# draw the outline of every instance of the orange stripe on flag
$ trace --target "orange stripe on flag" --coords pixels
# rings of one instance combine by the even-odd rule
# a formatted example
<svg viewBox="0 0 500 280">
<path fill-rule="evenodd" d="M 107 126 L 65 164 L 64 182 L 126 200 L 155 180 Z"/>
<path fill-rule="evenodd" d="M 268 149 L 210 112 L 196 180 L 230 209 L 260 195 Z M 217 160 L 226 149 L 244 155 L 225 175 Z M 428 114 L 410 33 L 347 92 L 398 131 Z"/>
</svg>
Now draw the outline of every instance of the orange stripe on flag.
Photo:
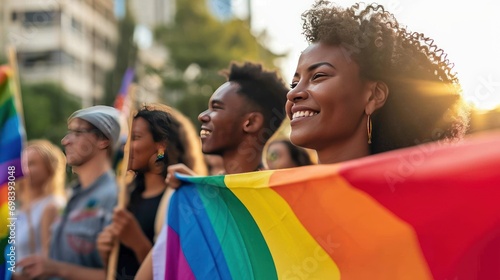
<svg viewBox="0 0 500 280">
<path fill-rule="evenodd" d="M 313 175 L 303 168 L 298 173 L 294 169 L 275 172 L 270 179 L 270 186 L 287 201 L 302 224 L 332 258 L 339 268 L 342 279 L 367 279 L 374 280 L 403 279 L 407 280 L 416 279 L 433 279 L 420 249 L 418 240 L 412 227 L 397 217 L 365 193 L 354 188 L 329 166 L 329 170 L 316 167 L 310 168 L 320 172 Z M 289 184 L 290 177 L 297 183 Z M 324 171 L 325 176 L 320 175 Z"/>
<path fill-rule="evenodd" d="M 9 218 L 8 199 L 7 201 L 8 195 L 8 190 L 7 183 L 6 183 L 0 186 L 0 217 L 1 221 L 7 225 L 7 218 Z M 0 240 L 8 236 L 8 230 L 7 226 L 2 225 L 0 228 Z"/>
</svg>

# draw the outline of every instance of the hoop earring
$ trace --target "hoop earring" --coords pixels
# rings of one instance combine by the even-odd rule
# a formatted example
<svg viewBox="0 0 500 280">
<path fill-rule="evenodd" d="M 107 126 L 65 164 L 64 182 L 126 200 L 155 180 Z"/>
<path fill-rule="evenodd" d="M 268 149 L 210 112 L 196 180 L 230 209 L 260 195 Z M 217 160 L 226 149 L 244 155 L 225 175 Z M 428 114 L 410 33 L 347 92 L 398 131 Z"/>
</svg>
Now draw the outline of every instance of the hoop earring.
<svg viewBox="0 0 500 280">
<path fill-rule="evenodd" d="M 163 158 L 164 160 L 165 154 L 164 156 L 164 151 L 163 149 L 159 149 L 158 152 L 156 159 L 156 162 L 158 162 L 162 160 Z"/>
<path fill-rule="evenodd" d="M 373 143 L 371 142 L 372 136 L 372 126 L 371 115 L 367 115 L 367 128 L 368 140 L 368 144 L 369 144 Z"/>
</svg>

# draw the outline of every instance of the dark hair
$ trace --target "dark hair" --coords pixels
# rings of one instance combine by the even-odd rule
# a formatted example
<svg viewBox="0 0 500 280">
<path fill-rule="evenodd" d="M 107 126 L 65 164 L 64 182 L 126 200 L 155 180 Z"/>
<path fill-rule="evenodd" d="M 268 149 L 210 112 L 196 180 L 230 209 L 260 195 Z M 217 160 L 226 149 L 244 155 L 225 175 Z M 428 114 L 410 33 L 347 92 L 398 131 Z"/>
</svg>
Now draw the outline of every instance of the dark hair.
<svg viewBox="0 0 500 280">
<path fill-rule="evenodd" d="M 297 166 L 299 166 L 312 165 L 313 163 L 309 154 L 308 153 L 304 148 L 297 146 L 293 144 L 289 141 L 285 139 L 281 139 L 283 140 L 277 140 L 273 141 L 268 145 L 270 146 L 273 144 L 277 143 L 281 143 L 285 145 L 290 155 L 290 157 L 294 162 Z"/>
<path fill-rule="evenodd" d="M 165 152 L 165 156 L 162 161 L 164 165 L 163 175 L 166 176 L 166 170 L 169 165 L 180 163 L 184 163 L 182 160 L 182 156 L 185 152 L 185 148 L 181 142 L 179 134 L 180 125 L 170 114 L 164 111 L 143 107 L 138 112 L 134 117 L 134 119 L 143 118 L 148 124 L 150 132 L 155 142 L 162 142 L 166 143 L 167 148 Z"/>
<path fill-rule="evenodd" d="M 162 176 L 165 178 L 168 166 L 173 164 L 182 163 L 199 174 L 202 175 L 206 174 L 206 168 L 204 165 L 203 156 L 201 150 L 201 145 L 196 137 L 196 132 L 193 126 L 186 117 L 174 109 L 166 105 L 155 103 L 154 104 L 144 105 L 137 113 L 134 117 L 134 119 L 141 117 L 149 124 L 149 129 L 155 142 L 164 142 L 168 144 L 165 153 L 165 157 L 160 161 L 163 165 Z M 144 173 L 138 172 L 131 187 L 135 187 L 132 191 L 130 200 L 139 199 L 141 193 L 145 190 Z"/>
<path fill-rule="evenodd" d="M 240 88 L 238 92 L 248 99 L 256 110 L 263 114 L 264 118 L 264 125 L 263 129 L 267 132 L 264 136 L 264 142 L 268 140 L 280 126 L 285 116 L 285 111 L 286 95 L 289 89 L 275 71 L 267 71 L 263 69 L 261 64 L 257 64 L 246 62 L 241 65 L 232 62 L 228 70 L 221 71 L 227 78 L 228 82 L 235 82 L 239 84 Z"/>
<path fill-rule="evenodd" d="M 344 47 L 345 54 L 359 65 L 361 78 L 383 82 L 388 86 L 389 94 L 385 105 L 372 115 L 373 125 L 371 152 L 377 153 L 414 145 L 428 141 L 444 139 L 450 140 L 461 138 L 467 130 L 468 118 L 468 110 L 460 95 L 461 91 L 458 79 L 452 71 L 453 64 L 448 61 L 446 53 L 435 45 L 433 40 L 421 33 L 411 32 L 400 25 L 392 14 L 384 10 L 384 6 L 372 4 L 363 8 L 359 3 L 345 9 L 331 6 L 329 1 L 318 0 L 309 11 L 302 13 L 303 25 L 303 34 L 310 43 L 322 43 Z"/>
</svg>

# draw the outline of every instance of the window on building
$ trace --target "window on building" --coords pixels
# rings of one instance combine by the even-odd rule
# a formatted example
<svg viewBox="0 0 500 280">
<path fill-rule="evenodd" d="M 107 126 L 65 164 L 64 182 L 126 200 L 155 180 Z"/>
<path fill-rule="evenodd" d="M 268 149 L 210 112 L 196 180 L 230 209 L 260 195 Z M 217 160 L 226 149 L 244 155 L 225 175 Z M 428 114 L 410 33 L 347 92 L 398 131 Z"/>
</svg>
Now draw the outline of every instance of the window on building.
<svg viewBox="0 0 500 280">
<path fill-rule="evenodd" d="M 71 66 L 71 68 L 77 71 L 81 71 L 83 68 L 83 64 L 81 60 L 71 55 L 69 55 L 69 66 Z"/>
<path fill-rule="evenodd" d="M 81 61 L 70 54 L 64 51 L 60 50 L 49 50 L 51 51 L 33 52 L 19 52 L 19 61 L 21 65 L 25 68 L 46 67 L 59 66 L 66 65 L 76 70 L 80 70 L 82 66 Z"/>
<path fill-rule="evenodd" d="M 109 39 L 109 38 L 106 37 L 104 40 L 105 46 L 105 50 L 111 52 L 113 52 L 113 49 L 112 44 Z"/>
<path fill-rule="evenodd" d="M 29 68 L 41 66 L 49 66 L 51 63 L 51 53 L 50 51 L 47 51 L 43 52 L 27 52 L 19 53 L 19 57 L 20 63 L 23 67 Z"/>
<path fill-rule="evenodd" d="M 94 30 L 92 34 L 92 38 L 94 47 L 97 49 L 103 50 L 107 50 L 107 38 L 102 35 L 95 30 Z"/>
<path fill-rule="evenodd" d="M 32 12 L 28 12 L 24 13 L 23 21 L 23 25 L 26 26 L 50 26 L 59 25 L 60 23 L 60 12 L 56 11 L 30 11 Z M 17 19 L 17 14 L 16 17 Z"/>
<path fill-rule="evenodd" d="M 81 35 L 83 34 L 83 27 L 82 23 L 78 20 L 76 18 L 72 17 L 71 20 L 71 24 L 72 30 L 73 30 L 77 33 Z"/>
</svg>

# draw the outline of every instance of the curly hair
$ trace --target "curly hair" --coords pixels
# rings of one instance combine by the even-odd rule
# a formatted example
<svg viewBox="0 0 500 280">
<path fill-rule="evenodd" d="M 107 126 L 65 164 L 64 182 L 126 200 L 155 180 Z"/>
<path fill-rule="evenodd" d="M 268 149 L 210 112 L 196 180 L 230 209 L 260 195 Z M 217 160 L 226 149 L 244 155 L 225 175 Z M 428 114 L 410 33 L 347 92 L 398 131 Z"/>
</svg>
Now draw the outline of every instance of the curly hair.
<svg viewBox="0 0 500 280">
<path fill-rule="evenodd" d="M 356 62 L 360 68 L 360 76 L 364 79 L 384 82 L 388 86 L 389 94 L 385 105 L 372 115 L 373 128 L 371 150 L 372 154 L 415 145 L 423 142 L 439 140 L 453 140 L 463 137 L 468 127 L 468 109 L 461 95 L 461 89 L 458 79 L 452 69 L 454 65 L 447 59 L 447 54 L 436 46 L 433 40 L 421 33 L 411 32 L 399 24 L 394 15 L 386 11 L 383 6 L 374 4 L 365 7 L 358 3 L 348 8 L 334 7 L 329 1 L 319 0 L 308 10 L 302 14 L 303 26 L 303 34 L 310 43 L 322 43 L 343 47 L 346 57 Z"/>
<path fill-rule="evenodd" d="M 286 95 L 289 90 L 282 79 L 278 76 L 277 72 L 264 70 L 261 64 L 246 62 L 240 65 L 232 62 L 228 70 L 221 71 L 221 74 L 226 75 L 228 82 L 237 82 L 240 86 L 239 93 L 246 97 L 251 103 L 256 110 L 263 114 L 264 118 L 264 131 L 269 132 L 262 136 L 264 142 L 270 138 L 280 126 L 286 115 L 285 111 Z"/>
</svg>

